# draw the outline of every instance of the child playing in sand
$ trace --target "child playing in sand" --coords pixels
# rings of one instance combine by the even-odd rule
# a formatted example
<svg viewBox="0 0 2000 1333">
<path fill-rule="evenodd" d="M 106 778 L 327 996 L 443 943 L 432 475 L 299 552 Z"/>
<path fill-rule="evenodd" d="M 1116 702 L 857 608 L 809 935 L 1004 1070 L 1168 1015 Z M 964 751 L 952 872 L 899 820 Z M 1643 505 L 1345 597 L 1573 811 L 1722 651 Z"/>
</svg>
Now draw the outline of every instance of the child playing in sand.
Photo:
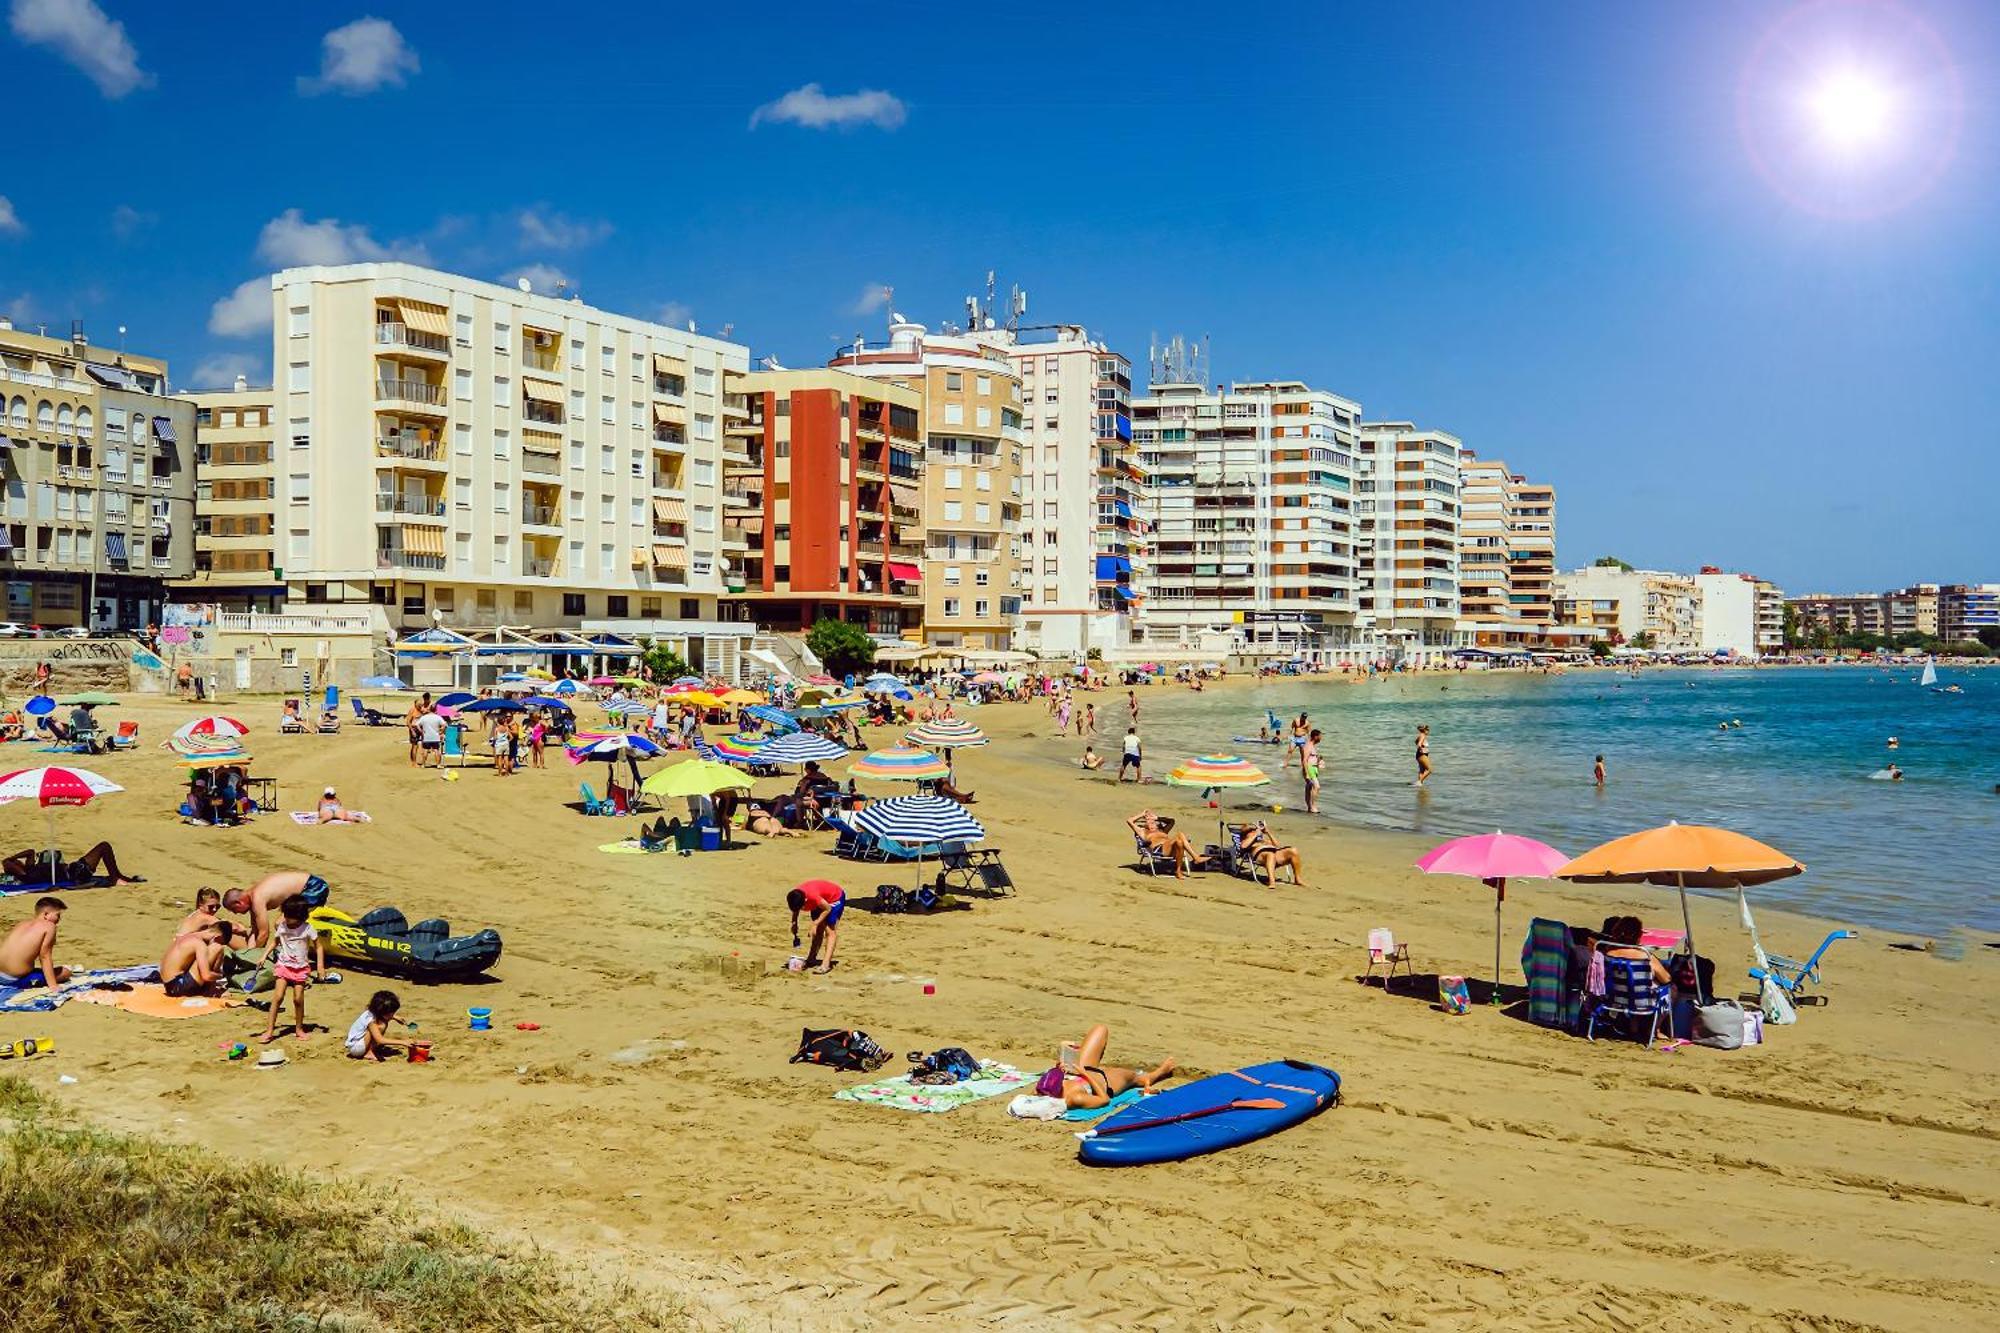
<svg viewBox="0 0 2000 1333">
<path fill-rule="evenodd" d="M 351 1058 L 382 1062 L 385 1055 L 394 1056 L 402 1054 L 403 1048 L 385 1040 L 389 1023 L 408 1024 L 399 1018 L 400 1000 L 394 992 L 383 990 L 375 993 L 364 1010 L 355 1018 L 345 1038 L 345 1049 Z"/>
<path fill-rule="evenodd" d="M 309 910 L 305 898 L 295 893 L 280 904 L 281 920 L 274 926 L 267 960 L 272 962 L 276 980 L 267 1028 L 260 1041 L 267 1044 L 275 1039 L 278 1016 L 288 989 L 293 997 L 295 1019 L 294 1034 L 301 1041 L 308 1037 L 305 1016 L 305 992 L 313 975 L 308 966 L 316 949 L 318 980 L 326 979 L 325 942 L 308 920 Z"/>
</svg>

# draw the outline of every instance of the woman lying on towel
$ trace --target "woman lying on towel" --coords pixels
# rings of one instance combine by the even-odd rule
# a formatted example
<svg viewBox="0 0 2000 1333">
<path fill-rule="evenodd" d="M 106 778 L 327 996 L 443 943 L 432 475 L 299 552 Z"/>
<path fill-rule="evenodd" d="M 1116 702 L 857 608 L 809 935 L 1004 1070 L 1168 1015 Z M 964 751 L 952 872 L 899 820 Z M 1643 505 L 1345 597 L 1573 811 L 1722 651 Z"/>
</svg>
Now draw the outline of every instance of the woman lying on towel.
<svg viewBox="0 0 2000 1333">
<path fill-rule="evenodd" d="M 1042 1075 L 1036 1086 L 1036 1094 L 1048 1097 L 1060 1097 L 1069 1109 L 1096 1109 L 1106 1105 L 1114 1098 L 1135 1086 L 1149 1096 L 1156 1090 L 1155 1085 L 1170 1075 L 1177 1065 L 1173 1058 L 1168 1058 L 1150 1071 L 1102 1064 L 1109 1037 L 1108 1026 L 1100 1024 L 1093 1027 L 1075 1048 L 1075 1064 L 1064 1063 L 1053 1067 Z"/>
</svg>

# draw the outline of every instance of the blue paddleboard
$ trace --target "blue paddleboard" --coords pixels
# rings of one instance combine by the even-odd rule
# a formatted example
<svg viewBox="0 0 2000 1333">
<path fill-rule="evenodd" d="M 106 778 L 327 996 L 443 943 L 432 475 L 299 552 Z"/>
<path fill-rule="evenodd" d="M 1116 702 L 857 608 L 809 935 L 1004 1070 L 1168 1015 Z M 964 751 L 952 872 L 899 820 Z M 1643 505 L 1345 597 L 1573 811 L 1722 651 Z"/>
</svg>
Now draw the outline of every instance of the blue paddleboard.
<svg viewBox="0 0 2000 1333">
<path fill-rule="evenodd" d="M 1177 1161 L 1255 1141 L 1304 1121 L 1338 1100 L 1340 1076 L 1331 1070 L 1300 1061 L 1280 1060 L 1204 1078 L 1142 1100 L 1108 1117 L 1080 1139 L 1079 1159 L 1088 1165 L 1121 1166 Z M 1185 1119 L 1177 1118 L 1246 1100 L 1273 1100 L 1283 1103 L 1280 1108 L 1233 1108 Z"/>
<path fill-rule="evenodd" d="M 1232 737 L 1232 741 L 1239 744 L 1258 744 L 1273 745 L 1281 743 L 1281 738 L 1267 738 L 1251 737 L 1239 735 Z"/>
</svg>

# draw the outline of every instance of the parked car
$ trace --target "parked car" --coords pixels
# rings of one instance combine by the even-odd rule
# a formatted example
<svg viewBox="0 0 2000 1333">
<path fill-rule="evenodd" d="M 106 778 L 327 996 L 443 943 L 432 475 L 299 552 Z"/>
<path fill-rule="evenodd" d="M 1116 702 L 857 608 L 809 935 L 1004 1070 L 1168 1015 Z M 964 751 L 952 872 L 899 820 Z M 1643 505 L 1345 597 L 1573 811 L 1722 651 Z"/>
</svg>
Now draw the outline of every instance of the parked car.
<svg viewBox="0 0 2000 1333">
<path fill-rule="evenodd" d="M 33 626 L 17 622 L 0 622 L 0 638 L 31 638 L 37 636 L 37 630 Z"/>
<path fill-rule="evenodd" d="M 93 637 L 93 631 L 86 627 L 80 626 L 69 626 L 53 631 L 52 637 L 72 639 L 88 639 Z"/>
</svg>

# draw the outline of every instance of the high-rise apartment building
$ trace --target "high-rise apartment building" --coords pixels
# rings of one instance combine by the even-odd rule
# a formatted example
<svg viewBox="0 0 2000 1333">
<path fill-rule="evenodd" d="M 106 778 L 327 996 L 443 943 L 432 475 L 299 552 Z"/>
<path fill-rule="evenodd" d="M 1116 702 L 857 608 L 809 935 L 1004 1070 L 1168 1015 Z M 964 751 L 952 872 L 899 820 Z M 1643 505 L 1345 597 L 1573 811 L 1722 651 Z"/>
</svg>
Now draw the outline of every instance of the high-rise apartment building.
<svg viewBox="0 0 2000 1333">
<path fill-rule="evenodd" d="M 1447 433 L 1423 430 L 1408 422 L 1361 423 L 1357 433 L 1358 619 L 1391 658 L 1414 665 L 1438 662 L 1457 644 L 1460 614 L 1461 442 Z"/>
<path fill-rule="evenodd" d="M 0 564 L 7 586 L 6 620 L 52 626 L 139 628 L 158 620 L 166 581 L 184 578 L 194 566 L 194 404 L 168 396 L 167 364 L 162 360 L 92 346 L 79 327 L 66 340 L 28 332 L 0 319 L 0 438 L 0 477 L 5 483 L 5 519 L 0 521 Z"/>
<path fill-rule="evenodd" d="M 1143 469 L 1151 476 L 1155 525 L 1147 615 L 1147 642 L 1217 653 L 1231 651 L 1298 655 L 1324 662 L 1357 662 L 1369 656 L 1357 630 L 1358 540 L 1356 502 L 1358 403 L 1293 381 L 1235 383 L 1226 390 L 1211 390 L 1198 383 L 1156 383 L 1133 406 L 1133 435 Z"/>
<path fill-rule="evenodd" d="M 373 605 L 390 626 L 577 626 L 586 619 L 618 622 L 711 619 L 725 584 L 721 510 L 722 424 L 749 415 L 738 384 L 748 353 L 739 345 L 533 292 L 399 263 L 296 268 L 273 275 L 276 566 L 293 603 Z"/>
<path fill-rule="evenodd" d="M 1552 632 L 1560 626 L 1553 606 L 1556 506 L 1554 488 L 1527 480 L 1498 459 L 1478 458 L 1468 450 L 1461 456 L 1460 594 L 1462 627 L 1476 646 L 1492 649 L 1524 648 L 1537 645 L 1572 646 L 1573 635 Z M 1561 624 L 1561 628 L 1589 628 L 1572 621 Z"/>
<path fill-rule="evenodd" d="M 724 457 L 723 548 L 736 561 L 745 587 L 729 598 L 746 606 L 758 622 L 778 631 L 804 631 L 822 617 L 849 620 L 882 637 L 898 637 L 919 627 L 922 619 L 922 392 L 836 369 L 754 371 L 741 382 L 749 416 L 727 427 L 728 439 L 744 441 L 746 453 Z"/>
<path fill-rule="evenodd" d="M 1942 585 L 1938 590 L 1939 636 L 1949 643 L 1978 640 L 1982 631 L 2000 631 L 2000 583 Z"/>
<path fill-rule="evenodd" d="M 1781 654 L 1786 646 L 1784 639 L 1784 618 L 1785 598 L 1783 590 L 1771 581 L 1760 579 L 1756 581 L 1756 647 L 1759 656 Z"/>
<path fill-rule="evenodd" d="M 921 392 L 923 403 L 923 523 L 927 553 L 922 572 L 924 639 L 940 646 L 990 650 L 1010 648 L 1022 607 L 1021 557 L 1023 422 L 1021 381 L 1008 354 L 980 338 L 962 334 L 931 334 L 924 326 L 896 317 L 886 347 L 859 346 L 832 359 L 831 366 L 871 379 L 887 380 Z"/>
<path fill-rule="evenodd" d="M 1851 594 L 1809 593 L 1789 601 L 1802 631 L 1824 630 L 1836 634 L 1862 634 L 1883 635 L 1903 631 L 1892 628 L 1892 607 L 1897 601 L 1896 597 L 1875 593 Z M 1912 624 L 1915 616 L 1913 601 L 1907 614 Z"/>
<path fill-rule="evenodd" d="M 195 404 L 196 458 L 199 473 L 196 488 L 195 545 L 192 574 L 173 589 L 177 598 L 218 604 L 228 610 L 279 610 L 285 598 L 274 523 L 277 449 L 276 399 L 270 388 L 253 388 L 240 376 L 233 389 L 195 392 L 183 395 Z"/>
</svg>

